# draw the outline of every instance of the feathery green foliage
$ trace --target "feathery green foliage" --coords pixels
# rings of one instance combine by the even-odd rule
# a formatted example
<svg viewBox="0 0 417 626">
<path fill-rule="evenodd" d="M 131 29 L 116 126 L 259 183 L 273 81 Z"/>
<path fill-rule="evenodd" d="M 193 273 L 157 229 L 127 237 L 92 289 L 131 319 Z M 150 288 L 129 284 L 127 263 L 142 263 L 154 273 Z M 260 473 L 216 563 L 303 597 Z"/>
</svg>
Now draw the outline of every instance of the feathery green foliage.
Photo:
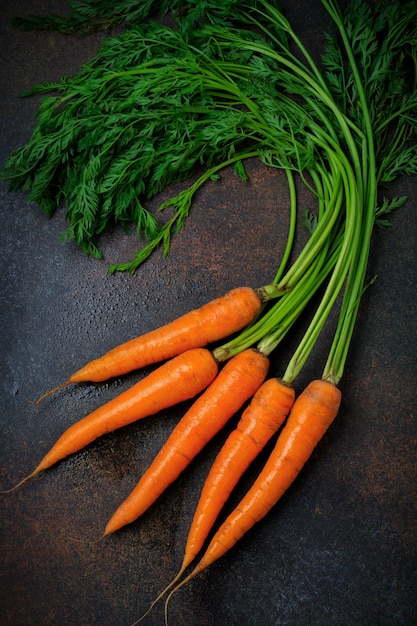
<svg viewBox="0 0 417 626">
<path fill-rule="evenodd" d="M 257 155 L 265 164 L 304 173 L 329 166 L 322 142 L 337 142 L 342 150 L 362 152 L 366 135 L 372 134 L 377 186 L 417 171 L 416 126 L 416 26 L 417 8 L 413 2 L 383 1 L 373 8 L 361 0 L 351 0 L 343 21 L 359 76 L 354 73 L 338 30 L 328 35 L 323 57 L 323 72 L 318 70 L 273 0 L 161 2 L 133 2 L 111 3 L 88 0 L 68 3 L 70 16 L 54 22 L 49 15 L 17 25 L 21 27 L 48 28 L 77 33 L 123 25 L 124 32 L 107 38 L 91 60 L 72 76 L 35 86 L 22 95 L 38 94 L 42 96 L 35 129 L 25 145 L 12 152 L 1 174 L 11 190 L 24 189 L 49 217 L 59 207 L 64 205 L 69 225 L 62 238 L 75 241 L 84 252 L 99 257 L 98 235 L 114 222 L 128 230 L 133 223 L 146 243 L 133 261 L 113 268 L 134 271 L 160 244 L 167 255 L 172 234 L 181 230 L 198 187 L 227 165 L 238 167 L 246 157 Z M 173 217 L 163 223 L 145 207 L 147 202 L 172 182 L 185 181 L 193 175 L 201 176 L 168 204 L 174 208 Z M 177 26 L 166 26 L 149 19 L 156 13 L 163 14 L 174 13 Z M 337 3 L 323 0 L 323 4 L 335 22 L 340 18 Z M 293 55 L 294 41 L 306 58 Z M 368 126 L 363 114 L 364 99 L 370 116 Z M 384 204 L 384 214 L 397 203 Z M 363 100 L 358 93 L 358 77 L 363 91 Z"/>
</svg>

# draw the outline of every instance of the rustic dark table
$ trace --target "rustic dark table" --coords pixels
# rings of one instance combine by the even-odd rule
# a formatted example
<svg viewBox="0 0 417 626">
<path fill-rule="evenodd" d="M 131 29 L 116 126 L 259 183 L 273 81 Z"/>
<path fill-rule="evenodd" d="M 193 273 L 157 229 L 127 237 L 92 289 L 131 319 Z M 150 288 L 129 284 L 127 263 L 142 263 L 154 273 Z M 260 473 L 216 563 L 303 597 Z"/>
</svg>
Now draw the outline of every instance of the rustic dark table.
<svg viewBox="0 0 417 626">
<path fill-rule="evenodd" d="M 171 626 L 285 626 L 388 626 L 417 624 L 416 519 L 416 226 L 417 180 L 411 177 L 397 182 L 394 192 L 409 195 L 409 202 L 393 219 L 393 226 L 374 235 L 369 273 L 379 277 L 364 297 L 342 387 L 343 401 L 339 415 L 299 479 L 276 508 L 226 556 L 179 593 L 170 608 Z M 183 233 L 174 238 L 171 254 L 164 260 L 158 252 L 133 276 L 107 273 L 109 264 L 131 258 L 139 244 L 136 238 L 117 231 L 102 236 L 103 262 L 84 256 L 74 245 L 57 242 L 66 223 L 62 211 L 48 221 L 21 193 L 9 194 L 1 183 L 1 375 L 0 486 L 5 489 L 31 469 L 66 427 L 138 380 L 146 371 L 101 384 L 70 387 L 34 408 L 28 401 L 64 380 L 73 370 L 122 341 L 155 327 L 241 284 L 255 287 L 270 282 L 282 253 L 288 225 L 288 195 L 284 176 L 253 161 L 248 166 L 250 181 L 244 185 L 230 171 L 201 190 Z M 220 435 L 142 519 L 96 545 L 87 541 L 98 536 L 112 512 L 136 482 L 187 407 L 187 403 L 105 437 L 11 494 L 0 496 L 0 623 L 5 626 L 126 626 L 138 617 L 179 567 L 186 535 L 202 482 L 225 434 Z M 52 33 L 18 33 L 9 26 L 11 16 L 65 9 L 65 1 L 3 0 L 0 9 L 1 165 L 12 149 L 24 143 L 33 128 L 38 99 L 18 99 L 19 92 L 35 83 L 71 74 L 93 55 L 103 35 L 74 39 Z M 281 4 L 307 43 L 320 48 L 326 18 L 319 1 L 285 0 Z M 328 329 L 295 387 L 299 390 L 322 369 L 321 347 L 330 337 Z M 290 341 L 273 357 L 271 374 L 281 375 L 293 345 Z M 142 623 L 151 626 L 164 623 L 160 605 Z"/>
</svg>

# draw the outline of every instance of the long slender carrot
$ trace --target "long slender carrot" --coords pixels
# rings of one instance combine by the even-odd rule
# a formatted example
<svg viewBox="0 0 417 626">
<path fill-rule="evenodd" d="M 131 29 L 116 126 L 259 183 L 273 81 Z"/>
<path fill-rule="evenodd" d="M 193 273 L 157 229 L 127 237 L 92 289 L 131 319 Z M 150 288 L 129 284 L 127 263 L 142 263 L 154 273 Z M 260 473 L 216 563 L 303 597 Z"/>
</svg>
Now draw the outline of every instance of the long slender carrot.
<svg viewBox="0 0 417 626">
<path fill-rule="evenodd" d="M 311 455 L 314 449 L 338 413 L 341 399 L 340 390 L 330 382 L 322 380 L 316 380 L 311 382 L 295 401 L 286 424 L 279 436 L 276 444 L 264 467 L 252 486 L 238 505 L 221 526 L 212 539 L 206 551 L 194 570 L 171 591 L 166 601 L 166 606 L 173 594 L 181 587 L 217 560 L 236 544 L 236 543 L 252 526 L 266 515 L 293 482 Z"/>
<path fill-rule="evenodd" d="M 152 602 L 147 610 L 135 624 L 139 623 L 150 611 L 153 607 L 176 583 L 201 549 L 218 515 L 231 492 L 244 472 L 270 439 L 278 430 L 286 418 L 294 402 L 294 390 L 278 378 L 271 378 L 264 382 L 255 393 L 249 405 L 244 411 L 236 427 L 231 433 L 222 447 L 213 464 L 205 481 L 189 532 L 180 570 L 170 583 Z"/>
<path fill-rule="evenodd" d="M 244 412 L 235 430 L 232 431 L 215 460 L 205 481 L 188 536 L 181 570 L 184 571 L 201 549 L 216 519 L 228 497 L 245 471 L 271 438 L 278 430 L 285 420 L 294 402 L 295 391 L 278 378 L 272 378 L 264 382 L 254 396 L 250 404 Z"/>
<path fill-rule="evenodd" d="M 99 358 L 93 360 L 74 373 L 63 383 L 42 395 L 34 404 L 38 404 L 46 397 L 70 383 L 87 382 L 100 382 L 173 357 L 193 348 L 202 347 L 228 336 L 246 327 L 259 313 L 263 300 L 269 297 L 267 287 L 262 287 L 256 290 L 248 287 L 240 287 L 232 290 L 223 296 L 208 302 L 199 309 L 195 309 L 167 324 L 148 333 L 130 340 L 114 348 Z"/>
<path fill-rule="evenodd" d="M 16 485 L 10 491 L 69 455 L 80 450 L 100 436 L 183 401 L 190 399 L 206 388 L 215 378 L 218 372 L 218 365 L 211 352 L 205 348 L 196 348 L 185 352 L 165 363 L 130 388 L 68 428 L 44 457 L 34 471 Z"/>
<path fill-rule="evenodd" d="M 119 507 L 109 521 L 105 529 L 104 536 L 112 533 L 127 524 L 132 522 L 145 512 L 189 464 L 208 442 L 212 438 L 258 389 L 266 377 L 269 365 L 269 359 L 257 350 L 251 348 L 240 353 L 227 362 L 213 382 L 194 403 L 177 425 L 166 442 L 129 496 Z"/>
</svg>

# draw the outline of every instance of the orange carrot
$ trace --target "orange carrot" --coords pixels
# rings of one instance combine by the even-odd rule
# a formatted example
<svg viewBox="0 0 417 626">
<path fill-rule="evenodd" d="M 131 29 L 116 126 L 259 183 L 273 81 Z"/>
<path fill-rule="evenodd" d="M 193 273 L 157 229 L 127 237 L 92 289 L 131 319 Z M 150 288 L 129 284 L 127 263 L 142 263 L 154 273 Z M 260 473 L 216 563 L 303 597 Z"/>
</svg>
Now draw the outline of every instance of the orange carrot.
<svg viewBox="0 0 417 626">
<path fill-rule="evenodd" d="M 249 324 L 260 311 L 264 289 L 254 290 L 248 287 L 239 287 L 197 309 L 191 311 L 171 322 L 150 332 L 121 344 L 97 359 L 93 360 L 71 375 L 65 382 L 42 395 L 34 404 L 38 404 L 46 397 L 70 383 L 87 382 L 100 382 L 173 357 L 193 348 L 202 347 L 235 333 Z"/>
<path fill-rule="evenodd" d="M 216 458 L 204 484 L 199 501 L 188 536 L 181 570 L 184 571 L 201 549 L 221 509 L 240 478 L 252 462 L 270 439 L 278 430 L 286 418 L 294 402 L 294 390 L 276 377 L 268 380 L 258 389 L 250 404 L 244 412 L 236 428 L 229 436 Z"/>
<path fill-rule="evenodd" d="M 262 471 L 234 511 L 230 514 L 213 537 L 205 553 L 193 571 L 172 590 L 166 601 L 166 605 L 176 591 L 232 548 L 236 543 L 253 525 L 264 517 L 277 502 L 286 490 L 293 482 L 311 455 L 315 447 L 337 415 L 341 399 L 341 394 L 338 388 L 328 381 L 317 380 L 310 383 L 295 401 L 286 424 L 279 436 L 276 444 Z"/>
<path fill-rule="evenodd" d="M 188 536 L 182 564 L 178 573 L 165 589 L 155 598 L 148 609 L 135 624 L 139 623 L 150 611 L 153 607 L 176 583 L 201 549 L 220 511 L 231 492 L 244 472 L 270 439 L 279 429 L 289 412 L 294 402 L 294 390 L 277 378 L 272 378 L 263 383 L 256 392 L 252 399 L 250 404 L 243 413 L 235 429 L 230 434 L 216 458 L 205 481 Z"/>
<path fill-rule="evenodd" d="M 104 535 L 114 532 L 123 526 L 134 521 L 148 509 L 162 493 L 179 475 L 210 440 L 258 389 L 266 377 L 269 365 L 269 359 L 257 350 L 250 348 L 238 354 L 227 362 L 216 378 L 206 390 L 194 403 L 177 425 L 162 448 L 127 499 L 121 504 L 107 524 Z"/>
<path fill-rule="evenodd" d="M 31 474 L 18 483 L 13 489 L 69 455 L 80 450 L 100 436 L 193 397 L 207 387 L 217 375 L 218 365 L 211 352 L 204 348 L 197 348 L 183 353 L 162 365 L 132 387 L 88 415 L 67 429 Z"/>
</svg>

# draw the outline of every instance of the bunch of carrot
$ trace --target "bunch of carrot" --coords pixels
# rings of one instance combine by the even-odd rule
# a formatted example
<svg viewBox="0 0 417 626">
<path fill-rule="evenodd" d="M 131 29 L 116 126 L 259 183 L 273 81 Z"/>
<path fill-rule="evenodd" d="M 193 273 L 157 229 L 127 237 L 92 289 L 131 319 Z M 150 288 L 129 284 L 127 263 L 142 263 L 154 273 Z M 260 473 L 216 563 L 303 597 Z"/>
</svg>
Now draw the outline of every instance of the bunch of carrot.
<svg viewBox="0 0 417 626">
<path fill-rule="evenodd" d="M 206 445 L 246 403 L 250 401 L 215 462 L 205 484 L 192 526 L 178 579 L 200 551 L 229 495 L 246 469 L 290 415 L 267 465 L 248 495 L 249 501 L 233 522 L 222 526 L 193 575 L 221 556 L 245 532 L 269 510 L 295 478 L 336 414 L 340 400 L 340 392 L 332 382 L 317 381 L 295 400 L 292 384 L 296 371 L 288 371 L 282 379 L 268 377 L 269 355 L 290 328 L 304 307 L 335 265 L 340 245 L 337 237 L 325 254 L 301 256 L 283 276 L 288 257 L 286 253 L 273 283 L 258 289 L 240 287 L 162 327 L 119 346 L 72 374 L 66 382 L 43 395 L 35 404 L 67 384 L 88 381 L 101 381 L 163 360 L 161 365 L 129 389 L 67 429 L 34 470 L 14 488 L 106 433 L 192 397 L 199 396 L 174 429 L 165 444 L 129 496 L 118 508 L 105 527 L 103 537 L 134 521 L 145 512 Z M 232 335 L 232 339 L 211 351 L 205 346 Z M 309 242 L 313 244 L 322 231 L 321 219 Z M 295 219 L 295 197 L 292 193 L 292 227 Z M 313 279 L 315 288 L 306 290 L 305 283 Z M 293 235 L 289 235 L 287 247 L 289 253 Z M 292 175 L 288 171 L 288 180 L 293 183 Z M 304 268 L 299 272 L 293 272 L 298 267 Z"/>
<path fill-rule="evenodd" d="M 293 376 L 267 378 L 270 364 L 268 355 L 282 330 L 264 335 L 265 325 L 272 316 L 275 325 L 283 305 L 288 299 L 282 324 L 287 316 L 291 323 L 291 300 L 295 311 L 300 308 L 299 297 L 293 298 L 275 283 L 256 290 L 244 287 L 238 288 L 165 326 L 119 346 L 75 372 L 64 384 L 110 378 L 153 362 L 164 361 L 160 366 L 125 392 L 94 411 L 66 430 L 33 471 L 11 490 L 85 446 L 101 435 L 198 395 L 127 499 L 120 505 L 106 525 L 102 538 L 139 518 L 181 473 L 204 447 L 249 400 L 236 426 L 224 443 L 206 479 L 192 524 L 179 573 L 157 599 L 173 587 L 171 594 L 229 550 L 250 528 L 268 512 L 294 480 L 336 415 L 342 394 L 333 383 L 322 380 L 313 381 L 297 399 L 291 385 Z M 217 531 L 199 563 L 183 581 L 174 586 L 201 550 L 230 494 L 245 471 L 287 419 L 264 468 L 243 500 Z M 259 320 L 263 322 L 257 336 L 275 340 L 263 347 L 240 347 L 249 329 L 254 337 Z M 226 344 L 211 351 L 205 347 L 210 342 L 237 332 L 240 327 L 243 331 Z M 265 313 L 261 314 L 262 306 L 275 297 L 279 300 Z M 39 398 L 37 403 L 61 386 Z"/>
<path fill-rule="evenodd" d="M 235 512 L 233 522 L 227 521 L 219 530 L 202 560 L 192 574 L 196 574 L 222 555 L 259 519 L 271 508 L 295 478 L 337 413 L 341 394 L 333 383 L 316 380 L 296 399 L 291 379 L 268 378 L 270 348 L 238 347 L 243 335 L 212 351 L 204 347 L 215 339 L 228 336 L 244 326 L 246 330 L 255 328 L 257 315 L 265 322 L 272 314 L 275 322 L 279 313 L 276 303 L 267 313 L 260 315 L 262 305 L 281 294 L 280 301 L 290 298 L 275 283 L 256 290 L 244 287 L 238 288 L 165 326 L 119 346 L 75 372 L 64 384 L 102 380 L 161 360 L 165 362 L 135 385 L 68 428 L 31 473 L 9 491 L 87 445 L 102 435 L 192 397 L 198 397 L 174 429 L 165 444 L 129 496 L 116 511 L 107 524 L 103 537 L 134 521 L 147 510 L 205 446 L 250 399 L 237 425 L 225 442 L 207 478 L 190 532 L 179 577 L 199 553 L 231 491 L 250 464 L 289 417 L 267 464 L 245 499 Z M 40 398 L 36 403 L 61 387 L 61 385 Z M 294 306 L 300 307 L 296 297 Z"/>
<path fill-rule="evenodd" d="M 303 120 L 302 140 L 289 124 L 284 148 L 294 150 L 294 160 L 270 150 L 268 158 L 286 171 L 290 192 L 290 229 L 282 262 L 271 284 L 256 290 L 242 286 L 165 326 L 119 346 L 72 374 L 66 382 L 40 398 L 37 402 L 67 384 L 88 381 L 102 381 L 148 365 L 163 362 L 151 374 L 68 429 L 35 468 L 19 485 L 102 435 L 185 400 L 198 396 L 132 491 L 107 523 L 103 538 L 140 517 L 238 411 L 242 411 L 239 422 L 224 443 L 206 479 L 192 523 L 179 573 L 158 598 L 174 592 L 230 549 L 258 521 L 266 515 L 293 482 L 338 413 L 341 401 L 340 386 L 365 281 L 371 236 L 377 212 L 377 188 L 384 168 L 377 166 L 376 128 L 375 124 L 348 33 L 338 7 L 334 0 L 322 0 L 337 27 L 349 62 L 360 109 L 361 126 L 343 110 L 322 75 L 289 24 L 273 4 L 260 0 L 258 9 L 281 27 L 303 55 L 304 61 L 279 47 L 275 50 L 251 39 L 238 41 L 241 48 L 272 57 L 282 71 L 275 81 L 283 80 L 283 92 L 276 91 L 289 121 Z M 296 198 L 293 169 L 308 145 L 310 160 L 299 171 L 314 191 L 318 202 L 317 219 L 306 246 L 288 268 L 296 225 Z M 213 535 L 203 556 L 189 575 L 182 576 L 201 551 L 226 500 L 244 472 L 272 437 L 276 442 L 261 472 L 242 500 Z M 328 318 L 337 303 L 339 312 L 335 334 L 321 375 L 296 396 L 293 384 L 309 357 Z M 315 311 L 281 378 L 268 377 L 270 355 L 317 295 Z M 213 66 L 210 76 L 210 90 L 221 84 L 222 94 L 234 100 L 238 97 L 232 77 L 228 88 L 224 67 L 217 82 Z M 245 75 L 246 67 L 235 66 L 233 76 Z M 224 339 L 225 343 L 211 350 L 209 345 Z M 257 132 L 263 125 L 259 111 Z M 205 67 L 194 69 L 205 73 Z M 219 40 L 219 48 L 227 44 Z"/>
</svg>

